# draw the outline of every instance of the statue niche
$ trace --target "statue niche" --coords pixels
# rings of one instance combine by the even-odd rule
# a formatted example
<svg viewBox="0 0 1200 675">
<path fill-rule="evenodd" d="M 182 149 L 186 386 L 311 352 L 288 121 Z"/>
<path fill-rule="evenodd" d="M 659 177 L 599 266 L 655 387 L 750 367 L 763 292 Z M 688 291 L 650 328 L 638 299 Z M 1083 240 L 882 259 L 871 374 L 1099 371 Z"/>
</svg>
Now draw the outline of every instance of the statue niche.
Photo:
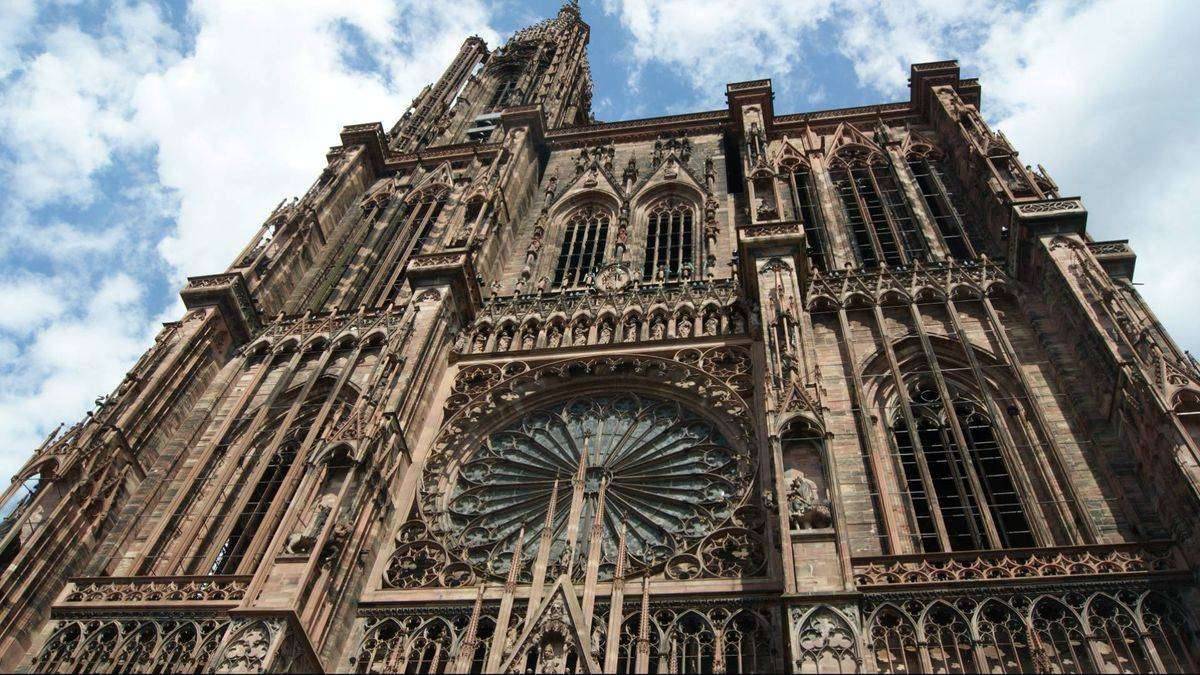
<svg viewBox="0 0 1200 675">
<path fill-rule="evenodd" d="M 790 425 L 783 435 L 782 445 L 785 503 L 788 514 L 789 529 L 793 531 L 826 529 L 832 527 L 832 517 L 826 476 L 821 455 L 821 446 L 823 439 L 817 431 L 806 426 Z"/>
</svg>

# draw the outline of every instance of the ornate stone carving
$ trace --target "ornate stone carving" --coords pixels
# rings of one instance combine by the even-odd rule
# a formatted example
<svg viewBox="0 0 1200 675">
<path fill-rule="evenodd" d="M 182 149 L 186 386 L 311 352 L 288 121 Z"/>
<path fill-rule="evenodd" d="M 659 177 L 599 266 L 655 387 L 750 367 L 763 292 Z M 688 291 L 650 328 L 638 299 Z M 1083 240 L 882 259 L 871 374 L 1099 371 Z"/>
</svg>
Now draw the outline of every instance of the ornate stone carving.
<svg viewBox="0 0 1200 675">
<path fill-rule="evenodd" d="M 832 524 L 829 499 L 819 496 L 817 485 L 802 472 L 796 469 L 790 469 L 785 474 L 785 480 L 790 527 L 795 530 L 829 528 Z"/>
</svg>

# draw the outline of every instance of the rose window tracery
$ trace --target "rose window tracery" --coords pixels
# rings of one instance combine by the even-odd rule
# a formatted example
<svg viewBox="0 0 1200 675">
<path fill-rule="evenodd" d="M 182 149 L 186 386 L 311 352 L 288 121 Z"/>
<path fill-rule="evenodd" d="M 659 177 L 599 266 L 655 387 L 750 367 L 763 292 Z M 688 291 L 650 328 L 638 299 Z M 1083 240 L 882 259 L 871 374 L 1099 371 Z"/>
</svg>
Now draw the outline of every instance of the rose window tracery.
<svg viewBox="0 0 1200 675">
<path fill-rule="evenodd" d="M 728 522 L 745 499 L 752 472 L 749 458 L 732 446 L 715 425 L 677 403 L 634 394 L 579 397 L 532 412 L 485 438 L 468 459 L 448 476 L 440 503 L 447 547 L 486 575 L 507 575 L 517 540 L 522 533 L 522 577 L 528 579 L 552 501 L 550 564 L 552 571 L 582 576 L 595 533 L 599 535 L 600 578 L 611 578 L 622 531 L 626 540 L 627 570 L 657 566 L 675 554 L 691 549 Z"/>
</svg>

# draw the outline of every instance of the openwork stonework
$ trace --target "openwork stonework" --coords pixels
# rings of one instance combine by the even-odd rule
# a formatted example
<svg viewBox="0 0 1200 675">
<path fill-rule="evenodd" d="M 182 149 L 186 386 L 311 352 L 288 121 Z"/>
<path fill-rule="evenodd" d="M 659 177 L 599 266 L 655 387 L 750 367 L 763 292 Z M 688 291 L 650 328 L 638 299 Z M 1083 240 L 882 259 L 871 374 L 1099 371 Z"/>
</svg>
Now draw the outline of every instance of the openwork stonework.
<svg viewBox="0 0 1200 675">
<path fill-rule="evenodd" d="M 186 314 L 166 326 L 127 375 L 82 421 L 51 434 L 0 497 L 0 671 L 70 672 L 743 673 L 1197 672 L 1200 668 L 1195 579 L 1200 553 L 1200 365 L 1165 333 L 1133 283 L 1136 256 L 1129 240 L 1093 241 L 1084 202 L 1031 166 L 980 114 L 981 88 L 951 61 L 913 65 L 909 102 L 775 115 L 771 79 L 727 84 L 724 110 L 604 123 L 592 118 L 587 23 L 571 1 L 555 15 L 492 47 L 474 36 L 394 122 L 347 125 L 309 190 L 272 210 L 228 269 L 192 278 L 182 292 Z"/>
<path fill-rule="evenodd" d="M 600 579 L 612 579 L 619 540 L 623 534 L 631 569 L 659 566 L 677 551 L 690 549 L 731 519 L 749 490 L 752 464 L 745 454 L 734 449 L 715 427 L 674 402 L 627 395 L 573 399 L 530 413 L 508 427 L 488 436 L 479 449 L 448 478 L 441 508 L 451 546 L 478 571 L 502 579 L 509 571 L 519 535 L 527 559 L 523 566 L 530 569 L 541 527 L 553 510 L 551 559 L 582 576 L 587 561 L 567 558 L 568 530 L 582 532 L 576 558 L 583 558 L 594 533 L 600 550 Z M 572 510 L 574 485 L 582 491 L 582 503 Z"/>
</svg>

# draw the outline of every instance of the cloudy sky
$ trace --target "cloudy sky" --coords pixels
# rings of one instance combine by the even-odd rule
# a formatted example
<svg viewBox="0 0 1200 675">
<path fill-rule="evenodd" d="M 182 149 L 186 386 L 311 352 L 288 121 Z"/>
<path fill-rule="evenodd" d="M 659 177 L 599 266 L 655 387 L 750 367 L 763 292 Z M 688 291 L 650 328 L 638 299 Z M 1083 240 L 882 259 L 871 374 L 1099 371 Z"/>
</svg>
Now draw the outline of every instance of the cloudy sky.
<svg viewBox="0 0 1200 675">
<path fill-rule="evenodd" d="M 79 418 L 97 396 L 110 391 L 164 322 L 182 315 L 176 292 L 187 275 L 220 272 L 279 200 L 302 193 L 323 167 L 323 155 L 343 124 L 378 121 L 390 126 L 424 84 L 437 78 L 467 34 L 479 34 L 492 46 L 516 29 L 556 12 L 559 3 L 474 0 L 435 3 L 385 0 L 260 2 L 209 0 L 168 3 L 6 0 L 0 3 L 0 474 L 11 475 L 50 428 Z M 982 78 L 984 115 L 1012 139 L 1026 163 L 1043 164 L 1067 194 L 1082 194 L 1090 211 L 1089 228 L 1097 239 L 1129 238 L 1139 255 L 1137 281 L 1184 348 L 1200 349 L 1199 221 L 1188 200 L 1200 189 L 1200 95 L 1190 81 L 1200 68 L 1200 2 L 1148 0 L 1042 3 L 972 0 L 905 0 L 881 6 L 864 0 L 760 0 L 754 4 L 717 0 L 585 0 L 582 12 L 593 28 L 590 58 L 596 82 L 595 116 L 607 121 L 722 107 L 725 82 L 772 77 L 779 113 L 905 100 L 909 63 L 958 57 L 966 75 Z"/>
</svg>

